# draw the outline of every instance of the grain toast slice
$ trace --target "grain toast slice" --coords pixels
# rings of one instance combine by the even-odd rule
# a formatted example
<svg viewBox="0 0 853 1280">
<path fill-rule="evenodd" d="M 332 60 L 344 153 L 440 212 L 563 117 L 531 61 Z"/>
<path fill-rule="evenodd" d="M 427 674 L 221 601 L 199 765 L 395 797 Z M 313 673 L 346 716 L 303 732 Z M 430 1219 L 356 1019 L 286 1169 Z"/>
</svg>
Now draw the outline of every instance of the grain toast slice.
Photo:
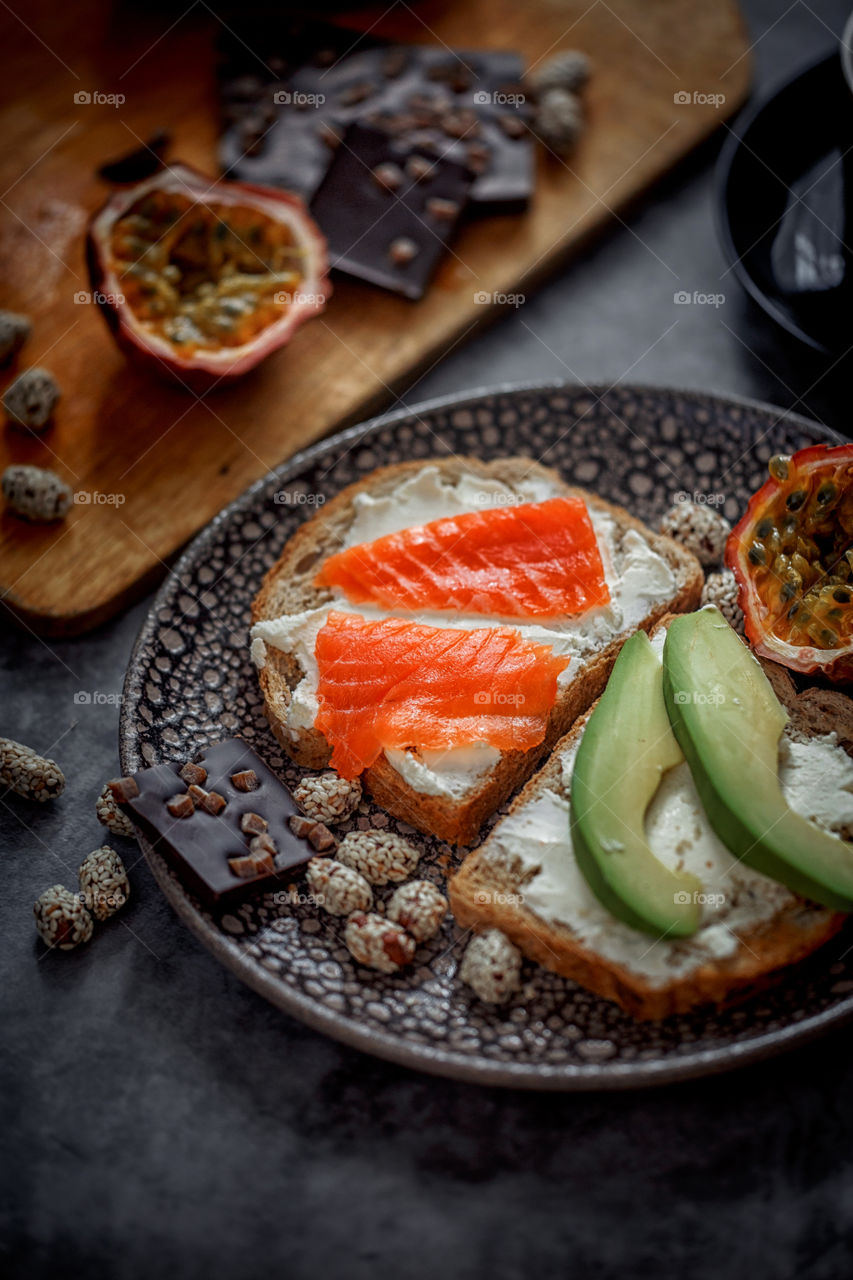
<svg viewBox="0 0 853 1280">
<path fill-rule="evenodd" d="M 668 563 L 676 585 L 669 598 L 655 603 L 639 625 L 648 631 L 666 613 L 688 612 L 697 606 L 703 582 L 702 569 L 695 557 L 672 539 L 653 533 L 623 509 L 565 483 L 557 473 L 527 458 L 508 458 L 490 462 L 455 456 L 438 460 L 422 460 L 381 468 L 343 491 L 298 529 L 266 576 L 253 605 L 252 624 L 300 613 L 332 600 L 332 593 L 313 584 L 323 560 L 342 547 L 355 516 L 355 501 L 362 492 L 376 498 L 391 494 L 405 481 L 427 466 L 435 466 L 448 484 L 469 476 L 500 482 L 517 491 L 519 483 L 532 477 L 548 485 L 555 494 L 580 494 L 591 508 L 610 515 L 618 540 L 633 529 Z M 622 644 L 634 627 L 622 631 L 585 660 L 572 660 L 569 682 L 560 688 L 543 743 L 527 751 L 509 751 L 461 797 L 425 793 L 412 787 L 383 755 L 365 772 L 362 781 L 378 805 L 417 829 L 462 846 L 475 842 L 482 824 L 531 775 L 541 759 L 601 692 Z M 279 742 L 290 757 L 304 767 L 318 769 L 327 766 L 331 751 L 325 738 L 313 727 L 292 728 L 286 723 L 292 692 L 306 674 L 293 654 L 267 644 L 259 676 L 265 712 Z"/>
<path fill-rule="evenodd" d="M 489 928 L 499 928 L 530 958 L 616 1004 L 639 1020 L 657 1020 L 705 1006 L 723 1006 L 745 998 L 765 986 L 781 970 L 807 957 L 839 931 L 847 917 L 805 900 L 781 886 L 766 881 L 768 916 L 737 932 L 737 947 L 720 957 L 697 954 L 694 939 L 657 943 L 613 918 L 613 930 L 626 930 L 644 945 L 667 946 L 680 960 L 671 973 L 644 973 L 596 947 L 569 926 L 542 916 L 524 904 L 525 886 L 530 883 L 530 870 L 506 858 L 498 824 L 481 846 L 469 854 L 449 885 L 450 905 L 459 924 L 479 932 Z M 798 694 L 788 674 L 776 665 L 762 662 L 776 693 L 789 712 L 788 734 L 797 741 L 834 732 L 839 747 L 853 757 L 853 701 L 837 691 L 807 690 Z M 570 785 L 564 763 L 572 757 L 593 707 L 579 720 L 555 748 L 547 764 L 527 784 L 512 804 L 508 816 L 522 813 L 548 791 L 570 800 Z M 701 960 L 691 966 L 690 947 Z M 846 839 L 853 837 L 851 829 L 842 831 Z"/>
</svg>

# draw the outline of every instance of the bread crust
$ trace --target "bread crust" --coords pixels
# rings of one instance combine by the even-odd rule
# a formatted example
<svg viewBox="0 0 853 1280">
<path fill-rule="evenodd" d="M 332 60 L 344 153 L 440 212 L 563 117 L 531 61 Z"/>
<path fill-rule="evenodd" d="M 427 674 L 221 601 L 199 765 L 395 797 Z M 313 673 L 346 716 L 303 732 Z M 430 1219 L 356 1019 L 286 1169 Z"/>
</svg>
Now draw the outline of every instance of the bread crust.
<svg viewBox="0 0 853 1280">
<path fill-rule="evenodd" d="M 611 1001 L 639 1020 L 657 1020 L 706 1006 L 725 1006 L 746 998 L 768 984 L 781 970 L 805 958 L 836 934 L 847 918 L 798 897 L 775 917 L 745 932 L 736 951 L 664 983 L 656 983 L 581 944 L 568 928 L 542 920 L 518 901 L 520 882 L 491 864 L 489 839 L 468 856 L 449 884 L 450 906 L 459 924 L 479 932 L 491 927 L 501 929 L 529 958 Z M 777 694 L 788 709 L 793 729 L 806 736 L 829 732 L 850 723 L 853 703 L 843 695 L 835 693 L 831 710 L 818 721 L 810 689 L 798 695 L 786 671 L 768 662 L 765 667 Z M 566 795 L 561 770 L 561 754 L 579 740 L 593 707 L 559 743 L 547 765 L 525 786 L 509 810 L 514 814 L 548 788 Z"/>
<path fill-rule="evenodd" d="M 622 508 L 564 482 L 556 472 L 526 458 L 516 457 L 487 462 L 455 455 L 451 458 L 417 460 L 382 468 L 342 491 L 296 531 L 266 576 L 252 606 L 252 623 L 313 608 L 333 598 L 331 592 L 312 583 L 321 561 L 338 549 L 353 518 L 355 497 L 365 491 L 376 497 L 394 491 L 404 479 L 433 464 L 451 481 L 466 473 L 515 485 L 522 477 L 537 476 L 556 486 L 557 492 L 580 495 L 589 505 L 611 515 L 620 535 L 632 528 L 641 534 L 672 568 L 677 584 L 675 596 L 652 609 L 640 626 L 650 631 L 664 614 L 689 612 L 698 605 L 703 582 L 702 568 L 692 554 L 670 538 L 656 534 Z M 601 693 L 628 631 L 624 632 L 591 659 L 576 662 L 572 680 L 560 689 L 543 742 L 530 750 L 505 752 L 493 770 L 461 800 L 417 792 L 382 756 L 362 777 L 363 784 L 379 805 L 417 829 L 459 846 L 471 845 L 477 840 L 482 823 L 533 773 L 541 760 Z M 316 729 L 289 730 L 285 723 L 291 692 L 304 674 L 295 658 L 267 645 L 266 663 L 259 673 L 265 713 L 282 748 L 297 763 L 312 770 L 327 767 L 331 752 L 327 741 Z"/>
</svg>

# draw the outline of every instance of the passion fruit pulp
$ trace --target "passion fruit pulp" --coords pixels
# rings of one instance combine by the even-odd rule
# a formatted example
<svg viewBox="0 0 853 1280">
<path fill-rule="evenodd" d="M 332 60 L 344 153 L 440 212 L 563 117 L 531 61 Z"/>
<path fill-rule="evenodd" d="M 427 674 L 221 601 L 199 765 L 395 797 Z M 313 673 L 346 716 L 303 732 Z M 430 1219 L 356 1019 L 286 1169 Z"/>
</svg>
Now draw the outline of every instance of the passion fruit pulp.
<svg viewBox="0 0 853 1280">
<path fill-rule="evenodd" d="M 213 182 L 183 165 L 161 171 L 131 191 L 118 192 L 93 220 L 89 238 L 89 262 L 96 297 L 124 348 L 197 387 L 242 375 L 287 341 L 302 321 L 321 310 L 329 293 L 325 241 L 298 198 L 286 192 L 231 182 Z"/>
<path fill-rule="evenodd" d="M 769 461 L 770 478 L 750 501 L 745 514 L 727 541 L 726 561 L 738 580 L 739 604 L 744 613 L 746 635 L 758 654 L 801 672 L 819 672 L 836 681 L 853 678 L 853 445 L 835 446 L 815 445 L 788 457 L 778 456 Z"/>
</svg>

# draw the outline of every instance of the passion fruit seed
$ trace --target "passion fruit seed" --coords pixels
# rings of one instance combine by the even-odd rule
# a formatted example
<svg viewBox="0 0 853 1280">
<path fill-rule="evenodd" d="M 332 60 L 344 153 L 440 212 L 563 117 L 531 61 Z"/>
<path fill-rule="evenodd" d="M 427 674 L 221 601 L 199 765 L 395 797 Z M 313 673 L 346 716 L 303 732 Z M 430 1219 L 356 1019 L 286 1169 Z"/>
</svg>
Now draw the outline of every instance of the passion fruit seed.
<svg viewBox="0 0 853 1280">
<path fill-rule="evenodd" d="M 835 498 L 838 492 L 837 487 L 833 482 L 826 482 L 818 489 L 817 498 L 818 504 L 825 506 Z"/>
<path fill-rule="evenodd" d="M 844 604 L 849 603 L 851 599 L 851 594 L 849 590 L 842 588 L 837 588 L 832 591 L 833 599 L 839 603 Z"/>
<path fill-rule="evenodd" d="M 771 477 L 779 482 L 788 480 L 790 459 L 790 455 L 776 455 L 770 459 L 768 466 L 768 470 Z"/>
<path fill-rule="evenodd" d="M 749 550 L 748 557 L 751 563 L 755 565 L 762 565 L 766 563 L 766 556 L 765 549 L 756 541 Z"/>
<path fill-rule="evenodd" d="M 774 528 L 774 524 L 772 518 L 768 517 L 761 520 L 756 527 L 756 534 L 759 538 L 764 539 L 770 535 Z"/>
<path fill-rule="evenodd" d="M 786 500 L 786 506 L 791 511 L 796 511 L 800 510 L 805 502 L 807 496 L 804 490 L 798 489 L 789 494 Z"/>
</svg>

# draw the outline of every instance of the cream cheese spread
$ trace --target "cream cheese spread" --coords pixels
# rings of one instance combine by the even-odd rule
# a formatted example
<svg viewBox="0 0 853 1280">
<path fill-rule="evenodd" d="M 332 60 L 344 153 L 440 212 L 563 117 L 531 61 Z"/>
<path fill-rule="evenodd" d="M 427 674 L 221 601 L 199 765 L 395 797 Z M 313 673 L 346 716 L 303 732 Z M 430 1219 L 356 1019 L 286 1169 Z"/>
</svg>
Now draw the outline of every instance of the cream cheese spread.
<svg viewBox="0 0 853 1280">
<path fill-rule="evenodd" d="M 519 625 L 518 619 L 428 611 L 404 615 L 424 625 L 470 629 L 511 625 L 530 641 L 549 645 L 556 654 L 571 658 L 560 679 L 563 683 L 575 678 L 577 662 L 604 648 L 616 635 L 635 628 L 655 604 L 672 596 L 676 588 L 673 570 L 636 530 L 628 530 L 617 544 L 614 522 L 606 512 L 592 510 L 591 516 L 611 597 L 610 602 L 578 616 Z M 507 504 L 544 500 L 560 491 L 541 476 L 522 478 L 511 487 L 498 480 L 465 474 L 450 482 L 435 465 L 426 465 L 389 494 L 374 496 L 364 491 L 354 499 L 354 518 L 342 545 L 351 546 L 440 518 Z M 285 726 L 293 732 L 312 727 L 318 710 L 317 695 L 318 670 L 314 653 L 317 635 L 331 610 L 353 612 L 372 620 L 389 616 L 389 611 L 367 606 L 354 606 L 338 591 L 332 600 L 308 611 L 257 623 L 252 630 L 252 659 L 263 668 L 268 644 L 296 657 L 305 677 L 293 691 Z M 406 781 L 422 793 L 462 798 L 493 765 L 500 754 L 484 743 L 443 752 L 391 752 L 386 757 Z"/>
<path fill-rule="evenodd" d="M 686 761 L 666 773 L 646 815 L 646 832 L 652 852 L 667 866 L 692 872 L 702 881 L 701 925 L 697 934 L 684 941 L 657 940 L 616 919 L 593 894 L 574 858 L 569 824 L 570 804 L 564 795 L 549 789 L 498 825 L 490 838 L 490 854 L 521 878 L 523 904 L 542 919 L 568 927 L 582 945 L 648 979 L 662 983 L 736 950 L 740 933 L 773 916 L 794 898 L 789 890 L 746 866 L 732 855 L 710 827 Z M 853 763 L 832 734 L 800 742 L 783 735 L 779 752 L 779 775 L 785 797 L 791 807 L 836 834 L 853 829 Z M 562 756 L 562 783 L 568 789 L 577 745 Z"/>
</svg>

